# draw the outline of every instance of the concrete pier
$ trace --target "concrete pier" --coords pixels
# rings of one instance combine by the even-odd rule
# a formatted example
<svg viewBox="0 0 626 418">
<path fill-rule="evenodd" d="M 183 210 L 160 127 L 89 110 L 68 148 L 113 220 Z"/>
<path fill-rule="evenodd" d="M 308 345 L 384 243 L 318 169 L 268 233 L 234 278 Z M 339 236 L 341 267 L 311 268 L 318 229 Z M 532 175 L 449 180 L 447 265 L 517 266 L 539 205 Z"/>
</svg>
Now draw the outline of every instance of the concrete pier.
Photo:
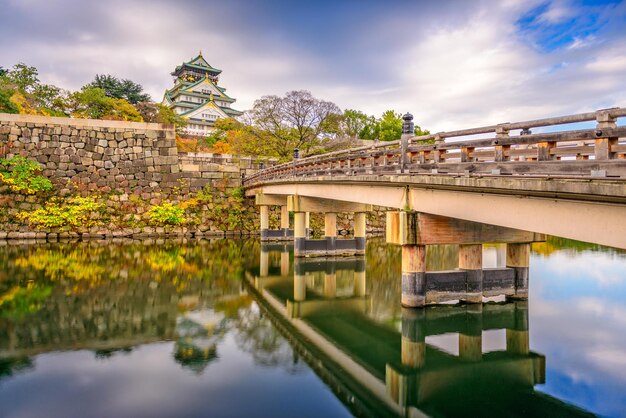
<svg viewBox="0 0 626 418">
<path fill-rule="evenodd" d="M 507 259 L 506 263 L 507 267 L 513 269 L 515 276 L 515 293 L 509 297 L 515 299 L 521 299 L 523 300 L 528 298 L 529 271 L 530 251 L 530 243 L 507 243 Z"/>
<path fill-rule="evenodd" d="M 303 237 L 296 236 L 296 257 L 343 256 L 359 255 L 365 253 L 365 224 L 366 220 L 365 212 L 372 210 L 371 205 L 366 205 L 327 199 L 314 199 L 293 195 L 287 198 L 288 209 L 296 213 L 304 213 Z M 347 213 L 355 213 L 355 239 L 337 239 L 337 213 Z M 309 239 L 309 216 L 310 212 L 324 213 L 324 239 Z"/>
<path fill-rule="evenodd" d="M 468 303 L 481 303 L 483 298 L 502 295 L 517 299 L 526 299 L 528 295 L 528 282 L 530 242 L 546 240 L 543 235 L 534 233 L 421 213 L 404 211 L 396 212 L 387 212 L 387 222 L 386 237 L 388 243 L 402 245 L 402 305 L 408 307 L 418 307 L 430 304 L 459 300 Z M 422 262 L 429 247 L 443 244 L 458 244 L 458 269 L 445 271 L 427 271 Z M 502 242 L 507 244 L 507 255 L 506 268 L 483 269 L 483 243 L 496 243 Z"/>
<path fill-rule="evenodd" d="M 461 244 L 459 247 L 459 269 L 465 271 L 465 279 L 467 287 L 466 294 L 464 301 L 471 303 L 482 303 L 483 283 L 482 254 L 483 249 L 481 244 Z"/>
<path fill-rule="evenodd" d="M 285 241 L 293 239 L 293 230 L 290 229 L 289 212 L 287 205 L 287 198 L 284 196 L 264 194 L 259 194 L 255 196 L 255 202 L 258 207 L 259 205 L 260 217 L 260 229 L 261 241 Z M 280 206 L 281 210 L 280 221 L 280 228 L 276 230 L 270 229 L 269 222 L 269 212 L 270 206 Z"/>
<path fill-rule="evenodd" d="M 425 269 L 426 265 L 425 256 L 426 251 L 425 246 L 408 244 L 402 246 L 402 286 L 401 305 L 407 307 L 423 307 L 426 301 L 426 280 Z"/>
<path fill-rule="evenodd" d="M 337 214 L 329 212 L 325 213 L 324 222 L 324 235 L 326 243 L 326 250 L 327 254 L 335 252 L 336 248 L 337 232 Z"/>
<path fill-rule="evenodd" d="M 301 257 L 306 255 L 306 242 L 307 238 L 306 229 L 306 214 L 303 212 L 294 212 L 294 257 Z"/>
</svg>

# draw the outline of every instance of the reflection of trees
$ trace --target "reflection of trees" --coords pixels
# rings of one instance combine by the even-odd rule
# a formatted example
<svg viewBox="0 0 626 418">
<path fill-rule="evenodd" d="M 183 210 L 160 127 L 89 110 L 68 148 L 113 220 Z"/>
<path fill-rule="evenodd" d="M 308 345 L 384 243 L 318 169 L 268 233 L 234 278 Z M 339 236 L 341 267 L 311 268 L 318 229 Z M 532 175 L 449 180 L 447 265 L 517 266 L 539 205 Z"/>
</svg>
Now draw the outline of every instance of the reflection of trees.
<svg viewBox="0 0 626 418">
<path fill-rule="evenodd" d="M 31 358 L 27 357 L 19 357 L 17 358 L 0 358 L 0 379 L 13 376 L 18 373 L 21 373 L 34 368 Z"/>
<path fill-rule="evenodd" d="M 0 294 L 0 317 L 18 319 L 24 318 L 38 311 L 41 307 L 41 303 L 51 294 L 52 286 L 43 286 L 29 281 L 26 286 L 15 286 L 11 288 L 3 294 Z"/>
<path fill-rule="evenodd" d="M 131 353 L 133 349 L 132 347 L 122 347 L 124 348 L 106 349 L 99 349 L 94 351 L 95 357 L 98 359 L 107 359 L 113 357 L 116 353 L 127 354 Z"/>
<path fill-rule="evenodd" d="M 279 367 L 291 374 L 295 374 L 304 371 L 306 367 L 304 363 L 298 360 L 297 355 L 288 342 L 272 324 L 268 318 L 263 316 L 256 305 L 254 305 L 248 309 L 240 310 L 240 314 L 235 326 L 236 330 L 235 336 L 235 340 L 239 348 L 252 356 L 256 364 L 271 367 Z"/>
<path fill-rule="evenodd" d="M 569 239 L 550 236 L 548 236 L 545 242 L 532 243 L 532 251 L 537 254 L 548 256 L 555 252 L 564 252 L 572 254 L 580 253 L 584 251 L 590 251 L 626 255 L 626 251 L 609 247 L 606 247 L 595 244 L 587 243 Z"/>
<path fill-rule="evenodd" d="M 237 304 L 245 302 L 224 298 L 225 295 L 238 295 L 244 266 L 257 258 L 259 243 L 255 240 L 218 240 L 193 242 L 189 245 L 170 241 L 158 243 L 147 241 L 124 243 L 97 242 L 59 243 L 25 246 L 7 246 L 0 248 L 0 350 L 15 351 L 33 350 L 38 351 L 73 348 L 103 348 L 107 350 L 162 339 L 173 339 L 177 318 L 181 312 L 222 301 L 224 310 L 237 310 Z M 101 357 L 108 355 L 104 350 L 96 354 Z"/>
</svg>

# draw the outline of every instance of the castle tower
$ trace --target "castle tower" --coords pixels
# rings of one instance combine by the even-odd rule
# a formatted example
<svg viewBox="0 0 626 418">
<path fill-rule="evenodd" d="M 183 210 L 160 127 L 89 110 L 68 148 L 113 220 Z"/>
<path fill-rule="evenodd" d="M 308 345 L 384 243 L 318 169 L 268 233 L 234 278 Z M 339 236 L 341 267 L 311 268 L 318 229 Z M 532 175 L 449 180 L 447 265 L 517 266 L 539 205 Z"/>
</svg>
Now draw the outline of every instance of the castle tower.
<svg viewBox="0 0 626 418">
<path fill-rule="evenodd" d="M 170 108 L 176 113 L 188 119 L 186 130 L 187 134 L 204 136 L 209 134 L 213 129 L 214 123 L 218 118 L 235 117 L 243 113 L 230 107 L 236 100 L 225 94 L 226 88 L 218 86 L 219 77 L 221 70 L 212 67 L 204 58 L 201 51 L 198 56 L 178 66 L 171 74 L 174 78 L 174 86 L 170 89 L 165 91 L 162 104 Z"/>
</svg>

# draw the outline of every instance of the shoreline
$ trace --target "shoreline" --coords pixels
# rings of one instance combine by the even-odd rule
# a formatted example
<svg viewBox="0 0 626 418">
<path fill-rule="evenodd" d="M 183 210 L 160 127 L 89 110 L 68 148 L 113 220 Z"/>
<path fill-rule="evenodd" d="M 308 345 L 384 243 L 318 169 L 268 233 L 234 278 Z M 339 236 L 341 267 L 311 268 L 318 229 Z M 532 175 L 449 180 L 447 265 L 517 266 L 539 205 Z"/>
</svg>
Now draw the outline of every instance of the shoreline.
<svg viewBox="0 0 626 418">
<path fill-rule="evenodd" d="M 0 231 L 0 245 L 25 241 L 41 243 L 45 242 L 90 241 L 95 241 L 102 240 L 109 241 L 121 239 L 139 240 L 154 239 L 170 239 L 174 238 L 195 239 L 236 238 L 247 238 L 260 237 L 260 231 L 191 231 L 183 229 L 184 230 L 176 230 L 153 232 L 149 232 L 129 230 L 110 231 L 99 233 L 60 232 L 56 233 L 44 232 L 35 232 L 31 231 L 25 232 L 12 231 L 10 232 Z M 373 229 L 366 232 L 367 236 L 379 236 L 385 233 L 383 229 Z M 343 237 L 350 237 L 352 234 L 338 234 Z M 290 242 L 293 240 L 285 241 L 276 240 L 267 242 Z"/>
</svg>

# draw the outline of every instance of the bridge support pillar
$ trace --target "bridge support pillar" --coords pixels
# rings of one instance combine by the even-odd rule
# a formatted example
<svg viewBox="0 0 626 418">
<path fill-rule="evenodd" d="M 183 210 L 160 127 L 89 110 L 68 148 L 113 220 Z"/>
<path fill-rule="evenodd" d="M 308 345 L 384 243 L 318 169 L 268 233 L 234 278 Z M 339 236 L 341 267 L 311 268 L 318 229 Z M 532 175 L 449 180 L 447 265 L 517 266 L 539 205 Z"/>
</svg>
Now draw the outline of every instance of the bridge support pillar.
<svg viewBox="0 0 626 418">
<path fill-rule="evenodd" d="M 529 271 L 530 251 L 530 243 L 507 243 L 507 259 L 506 266 L 513 269 L 515 272 L 515 293 L 509 298 L 514 299 L 520 299 L 524 300 L 528 298 Z"/>
<path fill-rule="evenodd" d="M 357 254 L 365 254 L 366 246 L 366 212 L 358 212 L 354 214 L 354 231 L 355 247 Z"/>
<path fill-rule="evenodd" d="M 269 236 L 269 207 L 265 205 L 260 205 L 260 228 L 261 240 L 267 240 Z"/>
<path fill-rule="evenodd" d="M 336 249 L 337 231 L 337 214 L 332 212 L 326 212 L 325 215 L 325 229 L 326 251 L 329 253 L 334 253 Z"/>
<path fill-rule="evenodd" d="M 286 196 L 257 193 L 255 196 L 255 204 L 260 208 L 260 229 L 261 241 L 283 241 L 290 240 L 292 236 L 292 231 L 289 227 L 289 210 L 287 204 L 287 200 Z M 269 223 L 269 210 L 270 206 L 281 206 L 280 230 L 270 230 Z"/>
<path fill-rule="evenodd" d="M 466 295 L 464 300 L 469 303 L 482 303 L 483 281 L 482 258 L 482 244 L 471 244 L 465 245 L 461 244 L 459 247 L 459 269 L 466 271 Z"/>
<path fill-rule="evenodd" d="M 401 305 L 407 307 L 422 307 L 425 305 L 426 285 L 426 276 L 425 269 L 426 265 L 425 254 L 425 246 L 421 245 L 408 244 L 402 246 L 402 284 Z"/>
<path fill-rule="evenodd" d="M 309 238 L 310 236 L 310 212 L 306 212 L 305 215 L 305 234 L 306 238 Z"/>
<path fill-rule="evenodd" d="M 286 206 L 281 206 L 281 216 L 280 221 L 281 229 L 283 233 L 283 236 L 288 237 L 290 233 L 289 223 L 289 211 L 287 206 L 285 205 Z"/>
<path fill-rule="evenodd" d="M 302 257 L 306 255 L 306 214 L 303 212 L 294 212 L 294 257 Z"/>
</svg>

